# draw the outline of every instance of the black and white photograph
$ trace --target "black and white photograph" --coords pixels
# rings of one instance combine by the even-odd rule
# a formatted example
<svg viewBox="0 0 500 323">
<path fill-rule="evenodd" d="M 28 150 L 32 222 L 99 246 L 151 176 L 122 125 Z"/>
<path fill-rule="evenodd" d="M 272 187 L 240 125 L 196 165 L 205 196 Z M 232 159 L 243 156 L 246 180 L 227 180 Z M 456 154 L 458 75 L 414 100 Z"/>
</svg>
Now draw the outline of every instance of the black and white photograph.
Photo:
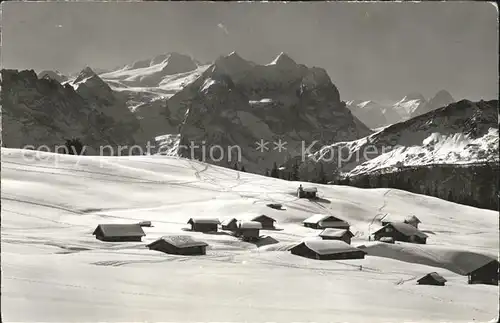
<svg viewBox="0 0 500 323">
<path fill-rule="evenodd" d="M 374 2 L 69 1 L 5 1 L 0 4 L 1 208 L 1 322 L 374 322 L 499 322 L 499 120 L 498 5 L 491 2 Z"/>
</svg>

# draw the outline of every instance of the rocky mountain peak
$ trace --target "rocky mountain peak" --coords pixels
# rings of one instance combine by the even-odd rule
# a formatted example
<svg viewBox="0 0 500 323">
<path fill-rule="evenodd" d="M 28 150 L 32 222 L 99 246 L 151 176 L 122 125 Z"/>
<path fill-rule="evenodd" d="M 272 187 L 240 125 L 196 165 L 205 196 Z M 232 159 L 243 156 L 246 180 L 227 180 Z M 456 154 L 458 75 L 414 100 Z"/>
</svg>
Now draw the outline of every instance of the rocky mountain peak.
<svg viewBox="0 0 500 323">
<path fill-rule="evenodd" d="M 412 117 L 418 116 L 440 108 L 448 105 L 454 102 L 455 100 L 454 99 L 448 91 L 444 90 L 441 90 L 425 104 L 421 106 L 412 113 Z"/>
<path fill-rule="evenodd" d="M 170 75 L 187 72 L 195 70 L 198 66 L 191 57 L 186 55 L 175 53 L 171 53 L 166 59 L 161 62 L 165 64 L 162 70 L 162 75 Z M 153 60 L 151 64 L 153 65 Z"/>
<path fill-rule="evenodd" d="M 443 105 L 441 106 L 447 105 L 455 101 L 451 94 L 448 91 L 444 90 L 440 90 L 440 91 L 436 93 L 434 97 L 433 97 L 429 100 L 429 104 L 430 104 L 437 107 L 435 108 L 439 108 L 440 107 L 436 105 Z"/>
<path fill-rule="evenodd" d="M 232 52 L 228 55 L 219 57 L 214 63 L 214 64 L 218 69 L 223 71 L 228 74 L 236 74 L 250 69 L 255 65 L 250 62 L 244 59 L 238 54 L 236 52 Z"/>
<path fill-rule="evenodd" d="M 405 101 L 418 100 L 424 102 L 426 101 L 425 97 L 420 93 L 416 92 L 412 92 L 406 95 L 405 95 L 401 101 Z"/>
<path fill-rule="evenodd" d="M 83 82 L 86 80 L 96 76 L 98 75 L 88 66 L 81 71 L 73 82 L 75 84 Z"/>
<path fill-rule="evenodd" d="M 64 75 L 60 72 L 56 70 L 54 71 L 49 70 L 45 70 L 41 72 L 38 75 L 39 78 L 47 78 L 52 79 L 60 83 L 64 82 L 68 80 L 68 77 Z"/>
<path fill-rule="evenodd" d="M 271 63 L 267 64 L 267 66 L 277 66 L 283 68 L 294 68 L 298 65 L 297 64 L 292 58 L 282 51 Z"/>
<path fill-rule="evenodd" d="M 99 146 L 113 143 L 134 144 L 132 127 L 123 126 L 123 118 L 116 120 L 101 112 L 106 109 L 98 105 L 97 101 L 90 102 L 87 97 L 83 97 L 69 85 L 63 86 L 55 80 L 39 79 L 33 70 L 26 71 L 8 70 L 2 70 L 2 125 L 3 146 L 18 148 L 27 145 L 47 145 L 51 149 L 64 143 L 64 138 L 79 138 L 93 150 L 88 152 L 96 153 Z M 88 69 L 81 76 L 87 76 L 92 75 Z"/>
</svg>

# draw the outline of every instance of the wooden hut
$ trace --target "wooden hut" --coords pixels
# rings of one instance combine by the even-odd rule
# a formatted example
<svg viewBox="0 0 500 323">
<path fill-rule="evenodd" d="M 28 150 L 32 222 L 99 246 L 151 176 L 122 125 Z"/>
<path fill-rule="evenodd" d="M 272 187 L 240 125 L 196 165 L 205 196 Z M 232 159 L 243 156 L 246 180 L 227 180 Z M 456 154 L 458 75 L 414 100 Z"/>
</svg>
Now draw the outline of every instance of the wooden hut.
<svg viewBox="0 0 500 323">
<path fill-rule="evenodd" d="M 179 236 L 165 236 L 147 245 L 150 250 L 154 250 L 170 254 L 183 255 L 205 255 L 208 244 L 202 241 L 198 241 L 191 237 L 186 235 L 181 235 Z"/>
<path fill-rule="evenodd" d="M 98 240 L 110 242 L 124 242 L 129 241 L 140 242 L 145 234 L 142 228 L 139 224 L 99 224 L 93 233 Z"/>
<path fill-rule="evenodd" d="M 401 222 L 393 222 L 386 225 L 373 233 L 375 240 L 379 240 L 383 237 L 391 237 L 395 241 L 411 242 L 412 243 L 425 244 L 428 236 L 413 226 L 409 224 Z"/>
<path fill-rule="evenodd" d="M 241 221 L 243 222 L 238 222 L 237 227 L 236 234 L 244 240 L 247 241 L 253 241 L 257 240 L 260 236 L 260 234 L 259 230 L 262 229 L 262 225 L 260 222 L 254 221 Z"/>
<path fill-rule="evenodd" d="M 499 279 L 499 264 L 498 260 L 493 259 L 489 258 L 489 259 L 485 258 L 482 262 L 470 263 L 466 273 L 468 277 L 468 284 L 481 284 L 498 285 Z"/>
<path fill-rule="evenodd" d="M 192 231 L 201 232 L 217 232 L 218 230 L 218 226 L 220 223 L 219 219 L 213 218 L 191 218 L 187 223 L 191 225 L 191 229 Z"/>
<path fill-rule="evenodd" d="M 152 227 L 152 225 L 151 221 L 142 221 L 138 223 L 141 227 Z"/>
<path fill-rule="evenodd" d="M 237 228 L 237 219 L 233 218 L 231 218 L 224 220 L 221 224 L 222 231 L 223 230 L 232 231 L 234 232 Z"/>
<path fill-rule="evenodd" d="M 343 241 L 348 244 L 351 244 L 351 239 L 354 235 L 350 230 L 342 229 L 325 228 L 319 235 L 323 240 L 338 240 Z"/>
<path fill-rule="evenodd" d="M 418 228 L 418 224 L 422 222 L 415 216 L 413 214 L 412 216 L 405 218 L 404 223 L 410 224 L 416 228 Z"/>
<path fill-rule="evenodd" d="M 322 260 L 334 260 L 357 259 L 364 259 L 366 252 L 356 248 L 342 241 L 334 240 L 305 240 L 290 249 L 292 254 L 308 258 Z"/>
<path fill-rule="evenodd" d="M 416 281 L 420 285 L 429 285 L 444 286 L 446 281 L 446 279 L 437 273 L 436 272 L 432 272 L 428 274 Z"/>
<path fill-rule="evenodd" d="M 265 206 L 267 206 L 271 208 L 279 210 L 283 210 L 283 205 L 280 203 L 270 203 Z"/>
<path fill-rule="evenodd" d="M 315 187 L 308 187 L 304 188 L 300 187 L 297 190 L 297 197 L 302 198 L 317 198 L 317 188 Z"/>
<path fill-rule="evenodd" d="M 350 229 L 350 224 L 343 220 L 331 215 L 319 214 L 315 214 L 303 221 L 303 226 L 318 229 L 332 228 L 341 229 Z"/>
<path fill-rule="evenodd" d="M 262 229 L 271 229 L 271 230 L 275 229 L 274 222 L 276 222 L 276 220 L 268 216 L 264 215 L 260 215 L 251 219 L 252 222 L 260 222 L 262 226 Z"/>
</svg>

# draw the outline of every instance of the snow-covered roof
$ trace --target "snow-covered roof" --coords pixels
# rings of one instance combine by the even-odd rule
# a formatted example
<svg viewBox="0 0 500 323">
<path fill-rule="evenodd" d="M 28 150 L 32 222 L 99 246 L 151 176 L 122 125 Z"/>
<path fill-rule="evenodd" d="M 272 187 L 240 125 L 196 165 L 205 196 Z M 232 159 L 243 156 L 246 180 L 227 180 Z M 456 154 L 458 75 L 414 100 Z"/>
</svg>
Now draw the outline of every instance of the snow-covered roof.
<svg viewBox="0 0 500 323">
<path fill-rule="evenodd" d="M 430 277 L 439 282 L 443 283 L 447 281 L 446 279 L 437 273 L 436 272 L 432 272 L 428 274 L 417 280 L 417 282 L 419 282 L 423 280 L 428 277 Z"/>
<path fill-rule="evenodd" d="M 143 226 L 151 226 L 152 224 L 152 222 L 150 221 L 142 221 L 138 222 L 138 225 Z"/>
<path fill-rule="evenodd" d="M 238 221 L 234 218 L 230 218 L 223 220 L 221 223 L 221 225 L 225 226 L 228 225 L 234 221 Z"/>
<path fill-rule="evenodd" d="M 421 223 L 420 219 L 419 219 L 414 215 L 410 216 L 409 216 L 405 218 L 405 221 L 412 222 Z"/>
<path fill-rule="evenodd" d="M 252 221 L 242 221 L 238 222 L 238 228 L 243 229 L 262 229 L 262 225 L 260 222 Z"/>
<path fill-rule="evenodd" d="M 104 236 L 109 237 L 118 237 L 141 236 L 146 236 L 142 228 L 139 224 L 100 224 L 95 230 L 93 234 L 96 235 L 97 231 L 100 230 Z"/>
<path fill-rule="evenodd" d="M 348 244 L 343 241 L 337 240 L 322 240 L 306 239 L 296 246 L 303 244 L 308 248 L 320 255 L 321 255 L 350 252 L 357 252 L 361 250 L 352 246 Z"/>
<path fill-rule="evenodd" d="M 304 220 L 303 223 L 307 223 L 316 224 L 320 222 L 328 220 L 331 221 L 343 221 L 331 215 L 319 214 L 314 214 L 314 215 Z"/>
<path fill-rule="evenodd" d="M 497 259 L 481 254 L 468 252 L 454 257 L 453 260 L 459 272 L 460 272 L 464 275 L 467 275 L 475 271 L 492 262 L 497 261 L 498 265 L 498 257 Z"/>
<path fill-rule="evenodd" d="M 251 219 L 251 221 L 257 221 L 261 219 L 268 219 L 274 222 L 276 222 L 276 220 L 266 215 L 260 215 L 258 216 L 257 216 Z"/>
<path fill-rule="evenodd" d="M 306 187 L 302 189 L 304 190 L 302 191 L 309 192 L 317 192 L 317 188 L 315 187 Z"/>
<path fill-rule="evenodd" d="M 219 219 L 215 218 L 191 218 L 187 223 L 189 224 L 193 223 L 202 224 L 220 224 L 220 223 Z"/>
<path fill-rule="evenodd" d="M 351 231 L 346 229 L 342 229 L 326 228 L 318 235 L 321 237 L 335 237 L 340 238 L 347 234 L 348 235 L 351 237 L 355 236 L 354 235 Z"/>
<path fill-rule="evenodd" d="M 208 244 L 204 242 L 196 240 L 190 236 L 186 235 L 177 235 L 175 236 L 164 236 L 152 243 L 146 246 L 148 246 L 148 247 L 163 241 L 174 246 L 178 248 L 184 248 L 202 246 L 208 246 Z"/>
<path fill-rule="evenodd" d="M 376 233 L 387 228 L 385 227 L 391 226 L 396 230 L 406 236 L 410 236 L 414 235 L 419 237 L 422 238 L 427 238 L 428 236 L 424 233 L 418 230 L 418 229 L 411 225 L 406 223 L 400 222 L 392 222 L 387 224 L 382 228 L 373 233 Z"/>
</svg>

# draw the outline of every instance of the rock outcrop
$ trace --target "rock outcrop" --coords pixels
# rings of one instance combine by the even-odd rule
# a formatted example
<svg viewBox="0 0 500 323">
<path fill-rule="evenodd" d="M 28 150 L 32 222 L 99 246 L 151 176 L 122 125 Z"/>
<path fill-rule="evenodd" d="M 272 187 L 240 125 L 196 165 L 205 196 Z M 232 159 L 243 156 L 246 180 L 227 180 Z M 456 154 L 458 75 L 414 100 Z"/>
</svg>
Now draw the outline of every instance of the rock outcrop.
<svg viewBox="0 0 500 323">
<path fill-rule="evenodd" d="M 108 113 L 108 103 L 112 103 L 110 94 L 105 99 L 89 98 L 83 96 L 69 84 L 61 85 L 58 81 L 48 78 L 38 78 L 33 70 L 18 71 L 14 70 L 2 70 L 2 91 L 1 95 L 2 107 L 2 143 L 3 147 L 21 148 L 30 146 L 35 149 L 42 149 L 54 151 L 59 147 L 64 145 L 66 139 L 78 138 L 87 146 L 86 153 L 91 154 L 99 153 L 100 148 L 109 145 L 114 147 L 121 146 L 130 146 L 136 144 L 131 128 L 125 125 L 122 120 L 118 120 Z M 99 81 L 95 79 L 87 85 Z M 86 83 L 81 78 L 80 82 Z M 90 95 L 90 91 L 85 94 Z"/>
</svg>

